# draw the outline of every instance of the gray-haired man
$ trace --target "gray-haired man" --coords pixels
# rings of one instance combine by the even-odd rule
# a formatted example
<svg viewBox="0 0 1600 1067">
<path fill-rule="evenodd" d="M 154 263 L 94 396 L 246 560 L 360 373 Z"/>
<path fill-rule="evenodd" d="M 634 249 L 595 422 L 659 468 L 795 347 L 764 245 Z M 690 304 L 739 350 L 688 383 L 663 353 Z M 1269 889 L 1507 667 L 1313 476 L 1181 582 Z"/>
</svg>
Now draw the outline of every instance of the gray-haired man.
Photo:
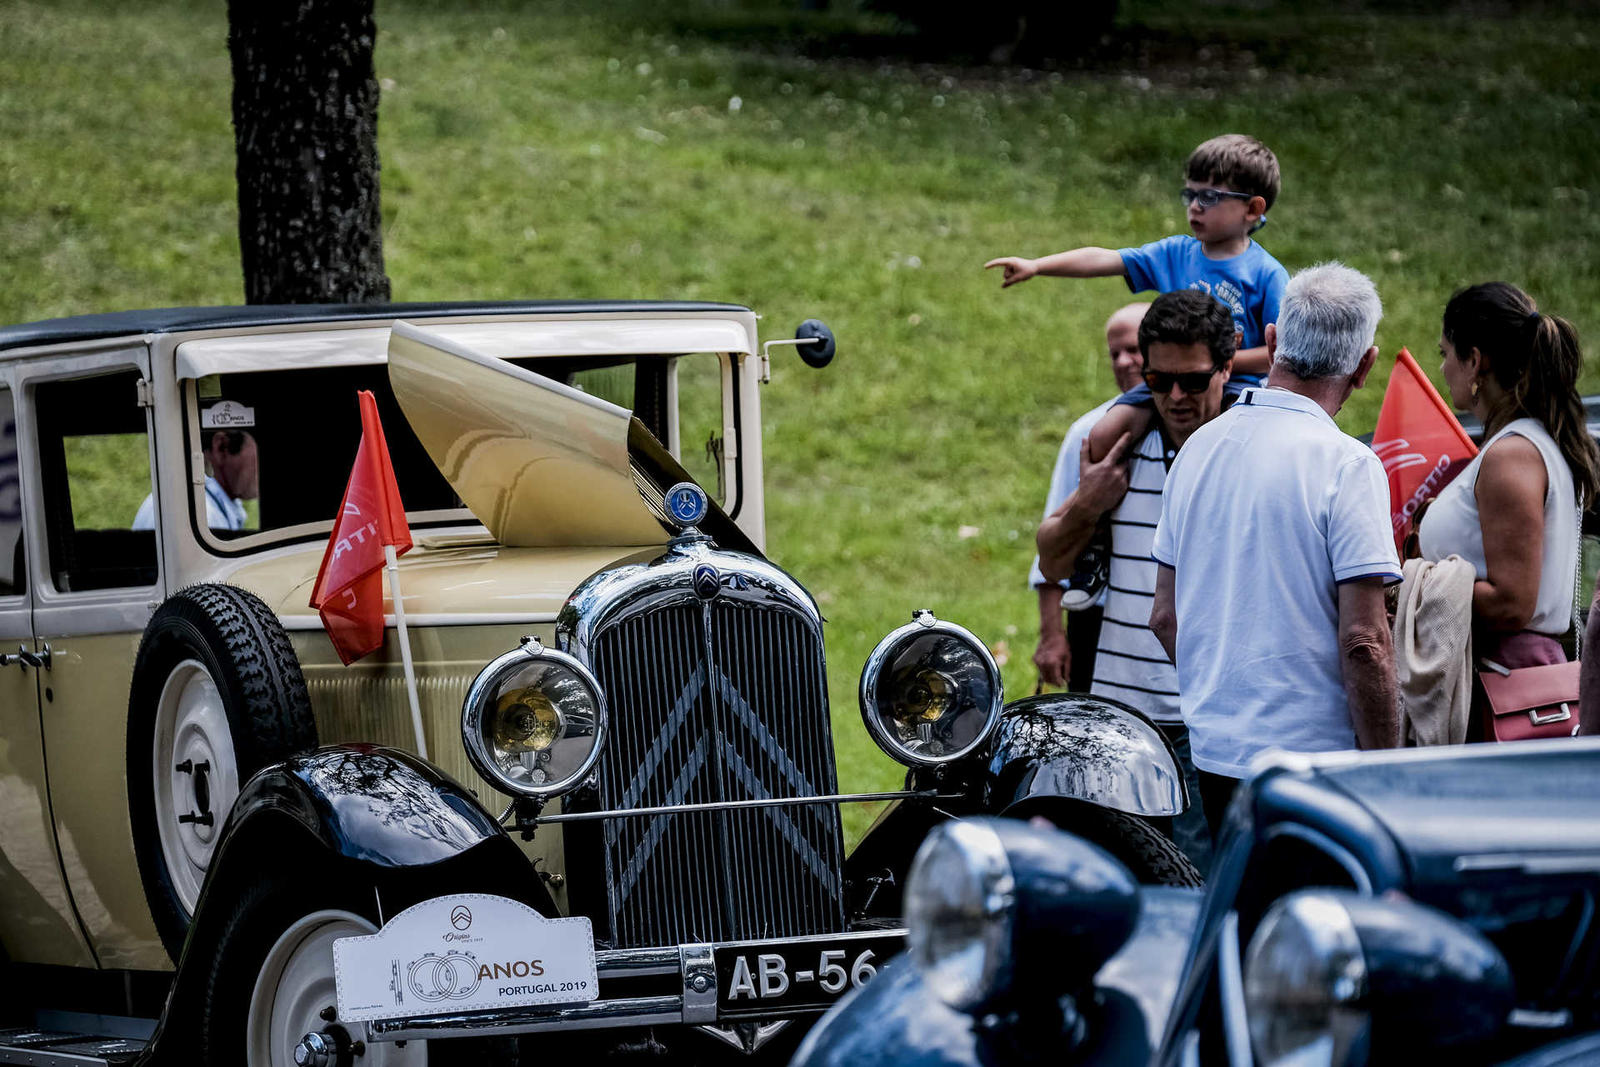
<svg viewBox="0 0 1600 1067">
<path fill-rule="evenodd" d="M 1370 279 L 1340 264 L 1327 263 L 1300 272 L 1286 286 L 1277 322 L 1265 330 L 1271 365 L 1266 388 L 1246 391 L 1230 410 L 1194 432 L 1169 472 L 1152 554 L 1160 565 L 1150 625 L 1177 667 L 1183 717 L 1188 726 L 1206 814 L 1215 834 L 1230 796 L 1255 754 L 1272 746 L 1298 751 L 1394 747 L 1400 738 L 1392 650 L 1382 587 L 1401 578 L 1390 525 L 1387 478 L 1375 453 L 1338 429 L 1332 417 L 1367 377 L 1378 353 L 1372 343 L 1383 308 Z"/>
</svg>

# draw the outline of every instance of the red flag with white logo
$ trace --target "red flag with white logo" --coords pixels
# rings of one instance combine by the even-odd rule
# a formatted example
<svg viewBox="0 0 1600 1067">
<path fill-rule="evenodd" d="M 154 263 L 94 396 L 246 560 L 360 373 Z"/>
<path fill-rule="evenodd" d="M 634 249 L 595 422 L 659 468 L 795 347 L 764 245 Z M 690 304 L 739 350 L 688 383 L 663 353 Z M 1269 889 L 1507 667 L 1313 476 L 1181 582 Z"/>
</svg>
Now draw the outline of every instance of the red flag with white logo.
<svg viewBox="0 0 1600 1067">
<path fill-rule="evenodd" d="M 312 591 L 310 606 L 319 610 L 322 622 L 339 656 L 346 665 L 382 646 L 384 636 L 384 609 L 382 569 L 385 565 L 384 544 L 394 545 L 397 556 L 411 549 L 412 541 L 373 394 L 363 389 L 358 393 L 362 423 L 362 437 L 340 509 Z"/>
<path fill-rule="evenodd" d="M 1450 408 L 1406 349 L 1400 350 L 1384 396 L 1371 446 L 1383 462 L 1390 486 L 1392 521 L 1397 548 L 1401 547 L 1417 509 L 1447 484 L 1467 461 L 1477 455 L 1477 449 Z"/>
</svg>

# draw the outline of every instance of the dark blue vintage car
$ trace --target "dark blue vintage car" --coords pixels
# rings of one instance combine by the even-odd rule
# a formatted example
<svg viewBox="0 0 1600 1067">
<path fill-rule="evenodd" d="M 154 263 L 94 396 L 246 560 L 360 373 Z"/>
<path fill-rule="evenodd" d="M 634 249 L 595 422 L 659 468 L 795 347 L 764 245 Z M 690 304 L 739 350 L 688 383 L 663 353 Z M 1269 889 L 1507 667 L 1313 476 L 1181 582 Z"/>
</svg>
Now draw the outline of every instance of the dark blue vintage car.
<svg viewBox="0 0 1600 1067">
<path fill-rule="evenodd" d="M 1449 1064 L 1558 1065 L 1600 1062 L 1600 740 L 1559 740 L 1508 745 L 1270 758 L 1234 799 L 1207 890 L 1139 886 L 1122 866 L 1097 847 L 1039 824 L 988 818 L 945 825 L 922 846 L 905 893 L 911 946 L 874 981 L 835 1007 L 810 1034 L 794 1061 L 806 1067 L 1052 1063 L 1318 1067 L 1413 1063 L 1441 1054 Z"/>
</svg>

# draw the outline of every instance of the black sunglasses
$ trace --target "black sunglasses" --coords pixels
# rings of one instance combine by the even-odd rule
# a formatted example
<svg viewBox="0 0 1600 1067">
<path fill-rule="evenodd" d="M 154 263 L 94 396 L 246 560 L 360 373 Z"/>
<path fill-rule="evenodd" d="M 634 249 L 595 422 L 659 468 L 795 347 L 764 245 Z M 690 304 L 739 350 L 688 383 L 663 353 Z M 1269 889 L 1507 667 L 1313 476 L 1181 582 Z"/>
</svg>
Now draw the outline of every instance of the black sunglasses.
<svg viewBox="0 0 1600 1067">
<path fill-rule="evenodd" d="M 1195 395 L 1205 392 L 1210 386 L 1211 380 L 1222 368 L 1214 368 L 1210 371 L 1173 373 L 1145 369 L 1141 372 L 1143 379 L 1154 395 L 1167 395 L 1175 383 L 1184 394 Z"/>
<path fill-rule="evenodd" d="M 1180 191 L 1180 199 L 1186 208 L 1197 201 L 1203 209 L 1217 206 L 1224 198 L 1248 201 L 1253 198 L 1253 194 L 1212 188 L 1194 189 L 1186 187 Z"/>
</svg>

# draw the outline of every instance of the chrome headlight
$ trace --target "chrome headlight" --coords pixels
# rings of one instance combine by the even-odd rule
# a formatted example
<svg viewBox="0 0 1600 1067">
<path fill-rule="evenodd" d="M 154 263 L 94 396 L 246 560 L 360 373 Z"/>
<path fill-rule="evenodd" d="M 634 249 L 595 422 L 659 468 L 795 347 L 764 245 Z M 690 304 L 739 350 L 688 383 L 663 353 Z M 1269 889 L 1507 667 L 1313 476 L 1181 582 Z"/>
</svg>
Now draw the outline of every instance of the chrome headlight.
<svg viewBox="0 0 1600 1067">
<path fill-rule="evenodd" d="M 1015 883 L 1002 841 L 991 826 L 979 821 L 958 821 L 938 826 L 921 845 L 910 869 L 905 900 L 910 958 L 923 973 L 930 988 L 946 1005 L 967 1012 L 994 998 L 1008 984 L 1015 903 Z"/>
<path fill-rule="evenodd" d="M 911 623 L 890 633 L 870 654 L 860 678 L 859 698 L 863 718 L 872 737 L 891 757 L 909 765 L 932 766 L 962 759 L 984 744 L 992 734 L 1004 703 L 1000 672 L 984 644 L 963 627 L 936 619 L 931 612 L 917 611 Z"/>
<path fill-rule="evenodd" d="M 1408 1062 L 1428 1052 L 1489 1041 L 1503 1027 L 1514 1005 L 1510 968 L 1499 951 L 1476 930 L 1446 914 L 1404 898 L 1371 899 L 1347 890 L 1313 890 L 1293 893 L 1272 905 L 1253 936 L 1244 961 L 1244 995 L 1253 1049 L 1263 1065 L 1343 1065 L 1365 1063 L 1370 1056 L 1386 1062 Z"/>
<path fill-rule="evenodd" d="M 563 794 L 583 780 L 598 758 L 606 729 L 606 708 L 602 690 L 592 675 L 574 656 L 544 647 L 535 639 L 491 662 L 473 681 L 463 705 L 462 730 L 467 755 L 478 772 L 504 792 L 543 799 Z"/>
<path fill-rule="evenodd" d="M 1338 902 L 1323 894 L 1296 894 L 1274 905 L 1251 940 L 1244 967 L 1245 997 L 1253 1046 L 1265 1065 L 1303 1062 L 1334 1066 L 1362 1061 L 1369 1021 L 1364 1005 L 1367 989 L 1367 971 L 1358 933 L 1350 916 Z"/>
<path fill-rule="evenodd" d="M 1131 935 L 1139 910 L 1138 888 L 1131 874 L 1099 847 L 1049 827 L 1034 826 L 1014 819 L 985 817 L 943 823 L 930 832 L 911 865 L 904 898 L 908 933 L 908 955 L 935 996 L 955 1010 L 974 1012 L 999 1002 L 1038 997 L 1052 1000 L 1079 990 Z"/>
</svg>

